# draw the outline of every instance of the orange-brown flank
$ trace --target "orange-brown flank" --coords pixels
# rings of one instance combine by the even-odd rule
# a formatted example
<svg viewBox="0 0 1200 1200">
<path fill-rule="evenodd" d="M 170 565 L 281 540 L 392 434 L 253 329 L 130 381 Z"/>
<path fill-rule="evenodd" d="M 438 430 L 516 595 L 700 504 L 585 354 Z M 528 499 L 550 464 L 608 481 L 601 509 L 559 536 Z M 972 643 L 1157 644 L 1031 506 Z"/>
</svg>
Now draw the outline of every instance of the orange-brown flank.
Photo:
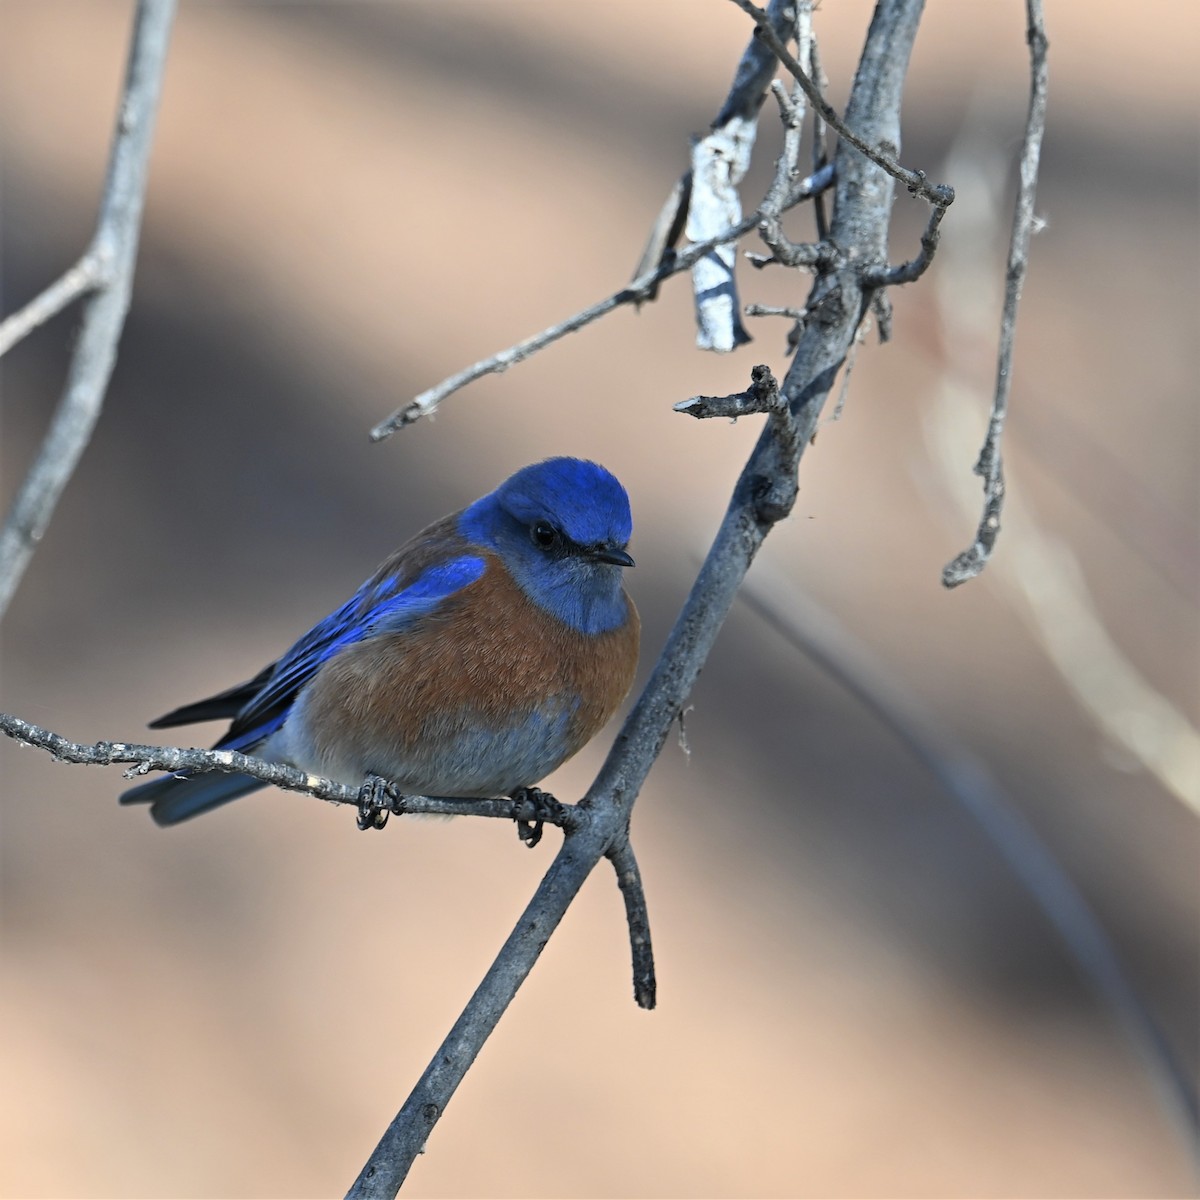
<svg viewBox="0 0 1200 1200">
<path fill-rule="evenodd" d="M 398 757 L 420 760 L 437 755 L 439 741 L 466 727 L 503 729 L 538 712 L 570 713 L 564 752 L 542 772 L 547 773 L 585 744 L 613 714 L 631 687 L 636 668 L 641 623 L 632 600 L 626 595 L 629 617 L 623 626 L 595 636 L 578 632 L 533 603 L 520 589 L 495 553 L 464 545 L 464 552 L 480 555 L 488 565 L 482 576 L 442 603 L 435 614 L 419 619 L 412 627 L 349 647 L 323 668 L 306 696 L 306 722 L 320 755 L 346 758 L 348 731 L 354 748 L 366 761 L 370 747 L 394 746 Z M 537 779 L 520 779 L 507 786 L 531 784 Z"/>
</svg>

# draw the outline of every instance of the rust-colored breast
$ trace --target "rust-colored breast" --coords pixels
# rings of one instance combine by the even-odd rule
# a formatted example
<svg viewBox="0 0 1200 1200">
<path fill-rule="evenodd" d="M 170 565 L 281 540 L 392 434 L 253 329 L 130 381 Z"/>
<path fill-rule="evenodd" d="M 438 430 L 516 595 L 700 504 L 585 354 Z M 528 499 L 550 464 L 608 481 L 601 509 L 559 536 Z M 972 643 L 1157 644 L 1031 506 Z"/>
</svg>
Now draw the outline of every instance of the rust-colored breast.
<svg viewBox="0 0 1200 1200">
<path fill-rule="evenodd" d="M 485 550 L 485 574 L 407 629 L 349 647 L 323 667 L 304 699 L 305 723 L 323 759 L 345 763 L 377 761 L 384 746 L 390 761 L 421 760 L 424 771 L 439 753 L 461 755 L 474 730 L 511 729 L 535 713 L 570 716 L 541 770 L 543 776 L 585 744 L 611 717 L 632 685 L 638 657 L 640 622 L 633 602 L 626 596 L 629 617 L 622 626 L 597 636 L 579 633 L 529 601 L 495 554 Z M 406 560 L 403 573 L 411 580 L 417 574 Z M 381 583 L 387 579 L 387 564 L 378 572 Z M 516 779 L 513 787 L 537 780 Z"/>
</svg>

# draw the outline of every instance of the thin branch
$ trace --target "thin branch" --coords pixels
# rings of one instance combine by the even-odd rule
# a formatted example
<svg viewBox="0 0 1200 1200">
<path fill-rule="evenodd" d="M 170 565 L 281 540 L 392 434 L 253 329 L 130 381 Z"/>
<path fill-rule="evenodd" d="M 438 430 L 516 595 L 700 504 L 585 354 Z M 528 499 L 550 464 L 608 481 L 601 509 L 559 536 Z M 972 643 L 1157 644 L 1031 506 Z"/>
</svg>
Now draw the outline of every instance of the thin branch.
<svg viewBox="0 0 1200 1200">
<path fill-rule="evenodd" d="M 0 712 L 0 732 L 20 744 L 46 750 L 59 762 L 97 766 L 128 765 L 127 779 L 145 775 L 152 771 L 199 773 L 215 772 L 245 774 L 286 791 L 301 793 L 335 804 L 363 805 L 363 789 L 343 784 L 284 765 L 237 752 L 117 742 L 80 743 L 12 715 Z M 575 823 L 575 806 L 558 804 L 547 805 L 544 794 L 536 800 L 532 797 L 492 799 L 391 795 L 386 811 L 399 815 L 473 816 L 526 822 L 542 822 L 568 829 Z"/>
<path fill-rule="evenodd" d="M 421 393 L 370 431 L 371 441 L 379 441 L 433 413 L 444 399 L 471 383 L 487 375 L 501 373 L 570 333 L 578 331 L 617 308 L 644 301 L 659 283 L 686 270 L 716 247 L 735 241 L 755 228 L 761 218 L 758 211 L 705 242 L 693 244 L 616 292 L 558 323 L 460 371 Z M 791 208 L 834 184 L 835 171 L 832 165 L 821 172 L 800 181 L 784 207 Z"/>
<path fill-rule="evenodd" d="M 607 856 L 614 869 L 625 904 L 627 923 L 630 937 L 634 994 L 636 1002 L 642 1009 L 651 1010 L 656 1006 L 657 985 L 647 908 L 640 872 L 630 841 L 625 836 L 608 849 Z"/>
<path fill-rule="evenodd" d="M 758 365 L 751 369 L 751 386 L 742 392 L 723 396 L 697 395 L 674 405 L 674 411 L 700 419 L 720 418 L 733 419 L 754 414 L 766 414 L 790 416 L 787 404 L 780 394 L 778 384 L 767 365 Z"/>
<path fill-rule="evenodd" d="M 868 268 L 864 273 L 864 281 L 868 286 L 882 288 L 914 282 L 927 270 L 932 261 L 940 239 L 940 225 L 947 211 L 946 206 L 933 205 L 926 226 L 920 240 L 921 249 L 916 257 L 897 266 Z"/>
<path fill-rule="evenodd" d="M 777 101 L 784 130 L 783 143 L 776 164 L 775 175 L 760 208 L 762 219 L 759 226 L 759 234 L 771 250 L 775 260 L 787 266 L 797 266 L 811 261 L 810 254 L 820 253 L 821 247 L 796 245 L 784 234 L 781 213 L 792 181 L 798 173 L 805 111 L 804 94 L 798 83 L 794 83 L 791 96 L 787 95 L 782 83 L 777 79 L 772 81 L 771 90 Z M 798 52 L 803 58 L 811 54 L 812 31 L 811 22 L 812 12 L 810 0 L 795 0 L 794 34 Z"/>
<path fill-rule="evenodd" d="M 93 249 L 89 250 L 57 280 L 22 308 L 5 319 L 0 325 L 0 356 L 38 327 L 67 307 L 77 299 L 108 282 L 99 257 Z"/>
<path fill-rule="evenodd" d="M 633 275 L 634 280 L 651 275 L 660 267 L 673 262 L 675 248 L 684 230 L 691 198 L 692 174 L 690 168 L 676 181 L 652 227 Z M 634 302 L 638 306 L 657 298 L 658 286 L 656 282 Z"/>
<path fill-rule="evenodd" d="M 547 873 L 487 973 L 348 1192 L 348 1199 L 394 1197 L 457 1087 L 518 990 L 596 863 L 607 853 L 610 834 L 596 811 L 584 808 L 580 825 L 567 836 Z"/>
<path fill-rule="evenodd" d="M 974 542 L 943 568 L 942 583 L 951 589 L 978 575 L 988 563 L 999 534 L 1005 490 L 1001 445 L 1011 388 L 1011 377 L 1016 318 L 1028 264 L 1029 247 L 1035 223 L 1034 207 L 1046 113 L 1048 40 L 1045 34 L 1041 0 L 1026 0 L 1031 80 L 1030 99 L 1020 161 L 1020 182 L 1015 209 L 1008 259 L 995 388 L 987 433 L 973 472 L 984 479 L 984 505 Z"/>
<path fill-rule="evenodd" d="M 954 189 L 948 185 L 930 184 L 924 172 L 909 170 L 883 148 L 883 143 L 873 147 L 853 132 L 824 98 L 819 86 L 778 36 L 763 12 L 748 0 L 732 0 L 755 20 L 757 33 L 772 49 L 783 65 L 794 77 L 796 85 L 813 104 L 815 116 L 838 132 L 840 136 L 894 178 L 906 185 L 911 193 L 925 198 L 934 207 L 921 240 L 921 250 L 914 259 L 895 267 L 873 266 L 863 274 L 863 283 L 868 287 L 881 287 L 915 281 L 929 266 L 937 247 L 940 225 L 946 211 L 955 198 Z M 764 222 L 763 235 L 772 249 L 776 260 L 786 265 L 807 264 L 807 247 L 800 248 L 802 254 L 793 262 L 777 219 Z M 801 58 L 808 58 L 811 67 L 814 62 L 811 37 L 807 46 L 799 48 Z M 756 266 L 767 265 L 771 260 L 755 261 Z"/>
<path fill-rule="evenodd" d="M 825 143 L 827 131 L 819 106 L 813 108 L 813 128 L 811 150 L 811 166 L 814 173 L 821 171 L 828 163 Z M 823 89 L 827 83 L 821 67 L 817 39 L 814 32 L 810 42 L 808 73 L 814 86 L 823 98 Z M 823 194 L 814 197 L 813 211 L 818 243 L 828 239 L 828 225 Z"/>
<path fill-rule="evenodd" d="M 49 522 L 57 502 L 84 451 L 101 410 L 130 300 L 149 157 L 176 0 L 139 0 L 128 63 L 96 232 L 84 261 L 93 260 L 101 279 L 86 307 L 61 400 L 43 444 L 10 509 L 0 534 L 0 613 L 2 617 Z M 52 298 L 56 303 L 63 297 L 65 286 Z"/>
<path fill-rule="evenodd" d="M 768 316 L 782 316 L 790 318 L 795 321 L 804 321 L 807 316 L 806 310 L 792 306 L 782 306 L 764 305 L 756 303 L 746 305 L 745 311 L 746 315 L 755 317 Z"/>
<path fill-rule="evenodd" d="M 755 21 L 758 34 L 770 47 L 780 62 L 795 79 L 824 122 L 838 133 L 840 137 L 898 181 L 904 183 L 912 194 L 921 196 L 934 205 L 946 207 L 954 200 L 954 190 L 948 185 L 930 184 L 924 172 L 911 170 L 903 166 L 879 144 L 873 145 L 850 128 L 824 98 L 820 90 L 776 33 L 766 12 L 747 0 L 731 0 Z"/>
<path fill-rule="evenodd" d="M 1154 1016 L 1130 981 L 1116 949 L 1093 909 L 1052 852 L 990 772 L 986 764 L 959 742 L 919 700 L 872 660 L 868 650 L 831 615 L 797 589 L 764 586 L 756 579 L 743 588 L 740 598 L 773 629 L 860 700 L 935 777 L 948 795 L 977 823 L 1027 893 L 1034 899 L 1084 978 L 1088 980 L 1145 1063 L 1169 1111 L 1194 1143 L 1200 1132 L 1200 1106 L 1190 1078 Z"/>
</svg>

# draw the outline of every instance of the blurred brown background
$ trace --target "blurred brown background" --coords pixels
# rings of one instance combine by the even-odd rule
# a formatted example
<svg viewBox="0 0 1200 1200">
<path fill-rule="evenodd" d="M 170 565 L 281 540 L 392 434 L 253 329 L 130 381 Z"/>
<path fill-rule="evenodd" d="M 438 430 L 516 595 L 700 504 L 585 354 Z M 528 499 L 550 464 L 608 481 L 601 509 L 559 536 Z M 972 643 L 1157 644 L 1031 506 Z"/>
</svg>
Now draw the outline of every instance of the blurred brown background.
<svg viewBox="0 0 1200 1200">
<path fill-rule="evenodd" d="M 175 29 L 154 155 L 135 297 L 103 420 L 5 624 L 1 707 L 81 740 L 139 738 L 147 718 L 247 676 L 337 603 L 408 533 L 548 453 L 595 456 L 627 482 L 636 514 L 634 590 L 645 621 L 644 678 L 758 429 L 674 416 L 676 400 L 742 388 L 755 361 L 783 368 L 783 325 L 754 322 L 755 344 L 725 359 L 694 351 L 687 282 L 449 400 L 437 418 L 372 447 L 365 429 L 422 388 L 620 286 L 695 133 L 716 113 L 747 35 L 747 19 L 724 0 L 493 3 L 184 4 Z M 672 739 L 642 794 L 634 824 L 659 954 L 660 1009 L 647 1015 L 632 1005 L 620 900 L 608 870 L 589 883 L 416 1164 L 408 1190 L 425 1196 L 1186 1196 L 1196 1181 L 1144 1070 L 983 836 L 883 729 L 836 685 L 738 608 L 701 679 L 688 720 L 690 762 Z M 485 969 L 553 852 L 553 835 L 532 855 L 499 823 L 393 821 L 383 835 L 359 835 L 350 812 L 274 792 L 170 832 L 115 804 L 121 773 L 67 767 L 3 744 L 3 1062 L 0 1187 L 7 1196 L 325 1196 L 344 1190 Z M 978 178 L 961 173 L 944 274 L 896 294 L 895 342 L 861 349 L 844 414 L 803 462 L 801 502 L 764 552 L 771 571 L 828 606 L 994 770 L 1087 892 L 1190 1071 L 1198 1062 L 1196 821 L 1147 769 L 1103 735 L 1050 661 L 1013 583 L 1017 518 L 985 578 L 948 595 L 938 573 L 971 532 L 932 450 L 949 357 L 978 394 L 956 469 L 968 481 L 992 378 L 991 349 L 948 337 L 944 315 L 980 303 L 996 328 L 1004 248 L 970 239 Z M 1188 3 L 1050 2 L 1051 110 L 1032 266 L 1020 321 L 1008 464 L 1044 532 L 1070 545 L 1113 641 L 1160 696 L 1196 722 L 1196 10 Z M 75 259 L 91 232 L 130 26 L 129 3 L 1 0 L 2 311 L 15 309 Z M 1016 159 L 1027 96 L 1023 5 L 931 0 L 909 76 L 903 160 L 938 177 L 966 125 L 1004 165 Z M 15 489 L 58 397 L 77 312 L 42 329 L 3 361 L 3 498 Z M 844 97 L 871 6 L 826 2 L 816 20 L 834 95 Z M 743 299 L 797 303 L 803 279 L 746 273 Z M 550 780 L 561 797 L 581 793 L 612 732 Z M 922 210 L 902 194 L 893 256 L 911 254 Z"/>
</svg>

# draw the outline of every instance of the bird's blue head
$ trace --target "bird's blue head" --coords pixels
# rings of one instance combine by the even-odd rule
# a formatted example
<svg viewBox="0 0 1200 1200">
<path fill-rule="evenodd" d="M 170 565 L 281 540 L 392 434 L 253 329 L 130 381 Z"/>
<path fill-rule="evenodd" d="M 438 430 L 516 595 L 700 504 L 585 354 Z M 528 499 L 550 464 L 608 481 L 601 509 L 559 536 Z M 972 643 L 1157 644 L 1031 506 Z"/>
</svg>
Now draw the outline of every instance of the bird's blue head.
<svg viewBox="0 0 1200 1200">
<path fill-rule="evenodd" d="M 633 529 L 628 496 L 619 481 L 604 468 L 590 461 L 560 457 L 525 467 L 462 513 L 459 528 L 468 541 L 496 549 L 529 599 L 579 631 L 595 634 L 614 628 L 628 619 L 621 570 L 634 564 L 626 549 Z"/>
</svg>

